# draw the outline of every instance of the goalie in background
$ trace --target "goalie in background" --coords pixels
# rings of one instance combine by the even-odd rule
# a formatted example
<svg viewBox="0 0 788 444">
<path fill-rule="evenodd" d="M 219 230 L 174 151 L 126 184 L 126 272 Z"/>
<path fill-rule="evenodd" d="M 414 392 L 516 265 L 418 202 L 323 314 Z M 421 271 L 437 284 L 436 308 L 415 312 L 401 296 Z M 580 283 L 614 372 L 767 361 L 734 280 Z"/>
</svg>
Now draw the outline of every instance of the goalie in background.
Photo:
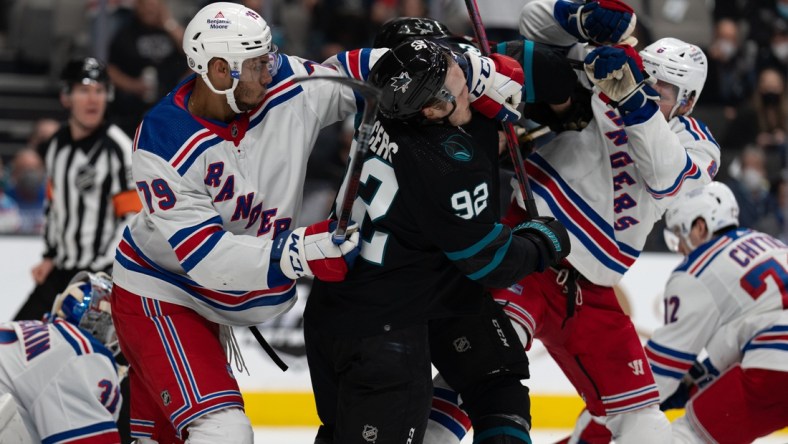
<svg viewBox="0 0 788 444">
<path fill-rule="evenodd" d="M 126 369 L 118 366 L 114 358 L 119 350 L 111 315 L 109 296 L 112 286 L 110 277 L 103 273 L 81 272 L 74 277 L 65 290 L 56 297 L 49 322 L 35 321 L 15 321 L 0 324 L 0 442 L 33 443 L 89 442 L 99 444 L 120 443 L 120 437 L 116 424 L 121 404 L 120 381 Z"/>
</svg>

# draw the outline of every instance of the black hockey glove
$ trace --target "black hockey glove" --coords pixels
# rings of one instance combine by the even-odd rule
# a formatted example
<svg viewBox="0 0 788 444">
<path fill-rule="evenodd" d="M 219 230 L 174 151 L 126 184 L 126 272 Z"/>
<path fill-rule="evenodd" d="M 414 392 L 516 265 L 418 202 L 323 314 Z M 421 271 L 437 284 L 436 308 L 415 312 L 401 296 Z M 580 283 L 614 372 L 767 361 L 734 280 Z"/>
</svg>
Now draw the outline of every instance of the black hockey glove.
<svg viewBox="0 0 788 444">
<path fill-rule="evenodd" d="M 540 260 L 538 271 L 543 271 L 548 267 L 557 264 L 569 254 L 571 249 L 568 233 L 562 224 L 554 218 L 550 217 L 538 217 L 522 223 L 516 226 L 513 230 L 513 234 L 529 239 L 536 245 L 539 250 Z"/>
<path fill-rule="evenodd" d="M 700 388 L 704 387 L 715 380 L 720 374 L 719 369 L 718 371 L 707 357 L 702 363 L 697 361 L 693 365 L 688 372 L 688 376 L 693 384 Z"/>
<path fill-rule="evenodd" d="M 684 408 L 691 397 L 693 393 L 697 391 L 697 387 L 691 384 L 686 381 L 682 380 L 674 393 L 664 400 L 659 407 L 661 411 Z"/>
</svg>

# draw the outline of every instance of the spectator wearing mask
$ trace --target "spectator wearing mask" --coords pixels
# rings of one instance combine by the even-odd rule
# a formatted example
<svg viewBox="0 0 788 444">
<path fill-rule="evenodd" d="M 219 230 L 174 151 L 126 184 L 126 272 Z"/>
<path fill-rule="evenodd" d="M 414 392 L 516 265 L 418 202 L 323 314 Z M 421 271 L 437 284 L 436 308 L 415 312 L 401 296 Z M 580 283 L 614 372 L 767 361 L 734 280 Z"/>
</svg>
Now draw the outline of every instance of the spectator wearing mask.
<svg viewBox="0 0 788 444">
<path fill-rule="evenodd" d="M 748 145 L 731 164 L 728 170 L 730 177 L 726 182 L 733 192 L 740 207 L 740 214 L 739 218 L 741 226 L 771 233 L 775 232 L 776 228 L 767 216 L 772 214 L 776 205 L 769 191 L 770 185 L 767 177 L 766 156 L 763 149 L 755 145 Z"/>
<path fill-rule="evenodd" d="M 45 172 L 42 160 L 36 151 L 30 148 L 26 148 L 21 150 L 15 155 L 11 165 L 10 185 L 7 191 L 8 196 L 15 201 L 19 209 L 20 223 L 17 232 L 23 234 L 40 234 L 44 225 L 45 185 Z"/>
<path fill-rule="evenodd" d="M 708 50 L 709 69 L 705 88 L 704 101 L 709 104 L 720 105 L 724 106 L 724 116 L 727 121 L 733 120 L 737 114 L 737 107 L 748 98 L 754 88 L 756 75 L 754 66 L 757 49 L 753 41 L 741 41 L 739 22 L 729 18 L 723 18 L 716 23 L 715 28 L 714 39 Z"/>
<path fill-rule="evenodd" d="M 786 133 L 788 135 L 788 97 L 786 93 L 784 73 L 774 68 L 766 68 L 759 73 L 756 89 L 751 98 L 749 106 L 740 110 L 738 117 L 728 125 L 727 131 L 722 141 L 721 146 L 738 151 L 752 142 L 766 150 L 771 175 L 776 175 L 785 164 Z"/>
<path fill-rule="evenodd" d="M 5 193 L 6 181 L 6 174 L 1 158 L 0 160 L 0 234 L 13 233 L 17 231 L 20 225 L 20 218 L 18 206 L 14 200 Z"/>
</svg>

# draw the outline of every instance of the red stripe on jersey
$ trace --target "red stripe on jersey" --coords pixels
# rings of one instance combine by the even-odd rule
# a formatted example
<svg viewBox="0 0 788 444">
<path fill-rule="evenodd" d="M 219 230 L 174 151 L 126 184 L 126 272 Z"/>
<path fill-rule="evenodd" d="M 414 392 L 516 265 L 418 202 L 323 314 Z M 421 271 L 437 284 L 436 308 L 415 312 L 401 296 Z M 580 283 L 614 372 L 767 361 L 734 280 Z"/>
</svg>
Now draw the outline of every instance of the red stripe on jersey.
<svg viewBox="0 0 788 444">
<path fill-rule="evenodd" d="M 669 358 L 663 355 L 658 354 L 648 347 L 644 347 L 645 352 L 649 361 L 669 367 L 678 371 L 686 371 L 692 366 L 692 362 L 683 361 Z"/>
<path fill-rule="evenodd" d="M 708 139 L 705 134 L 700 128 L 697 123 L 695 119 L 690 117 L 687 117 L 687 119 L 690 123 L 693 129 L 702 140 L 708 140 Z"/>
<path fill-rule="evenodd" d="M 360 66 L 360 56 L 361 50 L 357 49 L 349 52 L 347 56 L 347 61 L 350 72 L 353 77 L 357 79 L 361 79 Z"/>
<path fill-rule="evenodd" d="M 788 334 L 772 334 L 766 333 L 760 335 L 751 341 L 754 343 L 772 342 L 779 341 L 788 341 Z"/>
<path fill-rule="evenodd" d="M 119 244 L 118 248 L 123 254 L 136 263 L 141 266 L 145 268 L 152 269 L 153 267 L 140 256 L 138 254 L 128 242 L 124 239 Z"/>
<path fill-rule="evenodd" d="M 213 135 L 210 130 L 204 130 L 204 132 L 198 135 L 191 140 L 188 144 L 185 149 L 182 149 L 180 154 L 177 157 L 171 164 L 175 167 L 177 167 L 193 148 L 203 141 L 204 139 Z"/>
<path fill-rule="evenodd" d="M 287 88 L 293 85 L 295 83 L 291 80 L 287 81 L 273 89 L 268 91 L 265 95 L 264 100 L 264 102 L 268 100 L 275 95 Z"/>
<path fill-rule="evenodd" d="M 606 411 L 625 409 L 629 407 L 633 407 L 638 406 L 646 402 L 659 403 L 659 394 L 656 388 L 637 396 L 626 398 L 621 400 L 611 401 L 602 400 Z"/>
<path fill-rule="evenodd" d="M 471 426 L 471 422 L 466 413 L 454 404 L 445 400 L 438 398 L 433 398 L 432 405 L 433 410 L 439 411 L 449 416 L 464 427 L 467 433 Z"/>
<path fill-rule="evenodd" d="M 234 295 L 221 292 L 201 287 L 190 286 L 191 289 L 212 300 L 228 305 L 239 305 L 258 297 L 284 293 L 294 286 L 296 282 L 293 282 L 265 290 L 257 290 L 248 292 L 241 295 Z"/>
<path fill-rule="evenodd" d="M 133 138 L 132 152 L 136 151 L 138 146 L 139 136 L 141 132 L 141 128 L 144 122 L 140 122 L 135 132 L 134 139 Z"/>
<path fill-rule="evenodd" d="M 549 191 L 553 196 L 557 204 L 575 224 L 576 224 L 602 249 L 613 259 L 628 268 L 635 262 L 635 258 L 625 256 L 611 239 L 595 225 L 585 217 L 573 203 L 562 191 L 556 182 L 545 172 L 536 165 L 529 161 L 526 167 L 528 175 Z"/>
<path fill-rule="evenodd" d="M 89 436 L 75 438 L 75 439 L 64 441 L 61 442 L 64 444 L 115 444 L 121 442 L 119 434 L 117 430 L 108 430 L 98 434 Z"/>
<path fill-rule="evenodd" d="M 175 250 L 176 255 L 180 261 L 182 261 L 201 245 L 209 236 L 218 231 L 223 229 L 217 225 L 209 225 L 199 230 L 180 244 Z"/>
<path fill-rule="evenodd" d="M 73 337 L 78 340 L 85 354 L 89 353 L 93 350 L 89 347 L 89 343 L 88 341 L 81 332 L 68 322 L 63 321 L 58 324 L 63 327 L 70 332 Z"/>
<path fill-rule="evenodd" d="M 723 237 L 713 246 L 690 268 L 689 273 L 693 274 L 699 270 L 709 259 L 712 256 L 718 251 L 723 248 L 732 241 L 729 237 Z"/>
</svg>

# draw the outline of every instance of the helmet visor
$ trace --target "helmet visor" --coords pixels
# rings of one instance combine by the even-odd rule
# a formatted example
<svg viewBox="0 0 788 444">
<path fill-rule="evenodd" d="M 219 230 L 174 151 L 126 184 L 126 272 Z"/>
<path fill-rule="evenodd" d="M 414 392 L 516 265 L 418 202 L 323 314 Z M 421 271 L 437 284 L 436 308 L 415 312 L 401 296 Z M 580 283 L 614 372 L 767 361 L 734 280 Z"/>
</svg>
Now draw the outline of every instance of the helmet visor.
<svg viewBox="0 0 788 444">
<path fill-rule="evenodd" d="M 670 251 L 675 253 L 679 252 L 679 247 L 681 239 L 677 232 L 678 228 L 675 229 L 675 231 L 668 228 L 662 230 L 665 243 L 667 247 Z"/>
<path fill-rule="evenodd" d="M 451 103 L 455 102 L 456 98 L 449 90 L 445 85 L 441 88 L 435 93 L 434 97 L 439 100 L 446 102 Z"/>
</svg>

